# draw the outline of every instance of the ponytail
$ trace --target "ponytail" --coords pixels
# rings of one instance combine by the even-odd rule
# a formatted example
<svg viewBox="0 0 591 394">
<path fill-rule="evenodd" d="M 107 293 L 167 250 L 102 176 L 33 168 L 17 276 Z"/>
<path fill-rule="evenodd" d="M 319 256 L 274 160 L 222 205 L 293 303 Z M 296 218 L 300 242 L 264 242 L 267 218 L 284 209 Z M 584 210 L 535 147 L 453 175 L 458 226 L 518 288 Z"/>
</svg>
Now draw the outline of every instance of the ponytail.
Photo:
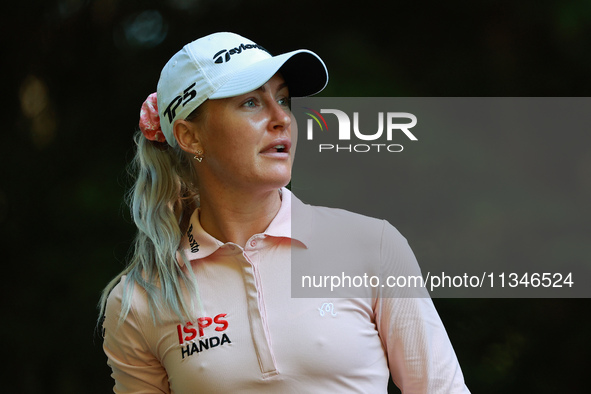
<svg viewBox="0 0 591 394">
<path fill-rule="evenodd" d="M 100 309 L 99 320 L 104 316 L 108 296 L 111 291 L 126 274 L 121 311 L 119 318 L 120 323 L 124 321 L 131 308 L 131 300 L 134 286 L 139 285 L 146 291 L 152 316 L 155 322 L 164 311 L 173 311 L 180 319 L 189 318 L 194 307 L 193 296 L 189 306 L 182 292 L 183 284 L 190 293 L 196 295 L 200 305 L 195 277 L 189 263 L 184 265 L 189 269 L 183 270 L 176 258 L 186 259 L 183 253 L 178 253 L 183 233 L 191 215 L 198 203 L 198 190 L 195 182 L 197 178 L 193 166 L 185 152 L 180 149 L 176 143 L 174 148 L 165 143 L 147 140 L 139 130 L 134 137 L 137 148 L 136 155 L 130 167 L 131 172 L 136 175 L 135 183 L 127 197 L 133 219 L 138 229 L 134 244 L 133 254 L 126 268 L 105 287 L 99 303 Z"/>
</svg>

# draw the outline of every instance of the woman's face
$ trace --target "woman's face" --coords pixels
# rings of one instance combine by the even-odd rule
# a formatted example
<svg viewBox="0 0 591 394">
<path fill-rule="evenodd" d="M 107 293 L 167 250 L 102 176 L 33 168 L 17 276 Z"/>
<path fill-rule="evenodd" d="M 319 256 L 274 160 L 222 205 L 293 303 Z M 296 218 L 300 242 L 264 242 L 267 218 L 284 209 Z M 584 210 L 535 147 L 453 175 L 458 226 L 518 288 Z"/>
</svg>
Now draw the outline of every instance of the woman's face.
<svg viewBox="0 0 591 394">
<path fill-rule="evenodd" d="M 275 189 L 286 185 L 291 177 L 291 170 L 295 148 L 291 138 L 291 115 L 288 88 L 282 76 L 278 72 L 259 89 L 243 95 L 224 99 L 209 100 L 206 104 L 204 116 L 198 123 L 198 134 L 204 161 L 196 164 L 201 186 L 207 187 L 207 182 L 214 182 L 226 188 L 248 190 Z"/>
</svg>

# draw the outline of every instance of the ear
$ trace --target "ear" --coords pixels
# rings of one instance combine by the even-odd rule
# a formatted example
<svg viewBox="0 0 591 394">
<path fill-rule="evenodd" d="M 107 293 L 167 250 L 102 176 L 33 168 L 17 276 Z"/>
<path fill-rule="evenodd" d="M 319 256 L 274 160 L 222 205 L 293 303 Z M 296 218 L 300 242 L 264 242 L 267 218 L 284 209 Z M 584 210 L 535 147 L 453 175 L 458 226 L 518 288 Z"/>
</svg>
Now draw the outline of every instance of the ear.
<svg viewBox="0 0 591 394">
<path fill-rule="evenodd" d="M 198 150 L 203 150 L 199 139 L 197 127 L 195 123 L 182 119 L 178 119 L 180 120 L 175 121 L 173 128 L 173 133 L 181 149 L 189 153 L 194 154 Z"/>
</svg>

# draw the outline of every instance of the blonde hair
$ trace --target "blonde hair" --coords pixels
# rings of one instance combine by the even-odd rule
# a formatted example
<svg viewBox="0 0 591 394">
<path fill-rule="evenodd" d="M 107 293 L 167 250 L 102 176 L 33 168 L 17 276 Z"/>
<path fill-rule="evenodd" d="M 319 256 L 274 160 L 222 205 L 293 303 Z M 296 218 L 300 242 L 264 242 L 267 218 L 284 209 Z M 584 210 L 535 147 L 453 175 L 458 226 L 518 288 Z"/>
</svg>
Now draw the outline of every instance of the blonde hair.
<svg viewBox="0 0 591 394">
<path fill-rule="evenodd" d="M 136 174 L 135 182 L 127 197 L 133 219 L 138 229 L 134 244 L 133 254 L 126 268 L 109 283 L 103 291 L 99 304 L 100 311 L 99 320 L 104 316 L 108 297 L 112 289 L 126 276 L 119 322 L 123 322 L 130 310 L 133 287 L 137 284 L 146 290 L 152 316 L 155 322 L 162 312 L 173 311 L 180 319 L 189 318 L 194 307 L 194 298 L 190 297 L 190 305 L 183 296 L 183 284 L 190 294 L 195 294 L 200 305 L 195 276 L 183 253 L 177 253 L 191 214 L 198 205 L 198 188 L 196 184 L 197 177 L 190 158 L 177 144 L 173 147 L 165 143 L 148 141 L 139 130 L 134 137 L 137 148 L 135 157 L 130 167 L 130 172 Z M 177 256 L 186 263 L 187 270 L 183 270 L 177 261 Z"/>
</svg>

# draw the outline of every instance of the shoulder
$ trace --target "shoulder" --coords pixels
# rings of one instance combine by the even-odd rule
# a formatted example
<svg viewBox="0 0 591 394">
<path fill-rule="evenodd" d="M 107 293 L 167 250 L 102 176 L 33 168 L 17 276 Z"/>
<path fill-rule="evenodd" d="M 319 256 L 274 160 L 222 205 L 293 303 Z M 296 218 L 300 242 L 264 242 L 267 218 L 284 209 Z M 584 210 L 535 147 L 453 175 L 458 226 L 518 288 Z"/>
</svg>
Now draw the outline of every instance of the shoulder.
<svg viewBox="0 0 591 394">
<path fill-rule="evenodd" d="M 374 266 L 379 262 L 390 265 L 394 261 L 415 259 L 405 237 L 392 225 L 388 221 L 356 213 L 342 209 L 310 205 L 299 202 L 294 202 L 292 216 L 292 228 L 295 236 L 303 240 L 310 251 L 317 251 L 343 257 Z"/>
<path fill-rule="evenodd" d="M 330 220 L 337 223 L 347 223 L 364 226 L 373 227 L 379 227 L 383 225 L 383 220 L 342 209 L 329 207 L 308 205 L 314 216 L 320 218 Z"/>
<path fill-rule="evenodd" d="M 385 261 L 393 259 L 416 260 L 407 240 L 396 227 L 386 220 L 364 215 L 338 208 L 334 208 L 305 204 L 296 198 L 294 198 L 292 217 L 292 227 L 307 234 L 310 244 L 320 240 L 325 246 L 327 241 L 336 245 L 341 249 L 348 249 L 370 251 L 380 254 L 380 260 Z"/>
<path fill-rule="evenodd" d="M 105 326 L 114 329 L 119 327 L 123 321 L 137 320 L 141 321 L 149 317 L 148 299 L 145 290 L 128 276 L 122 276 L 118 284 L 113 287 L 107 299 L 105 311 Z"/>
<path fill-rule="evenodd" d="M 294 196 L 292 204 L 292 228 L 307 233 L 322 237 L 332 234 L 341 237 L 351 237 L 372 239 L 379 238 L 385 225 L 389 225 L 386 221 L 342 209 L 306 204 Z"/>
<path fill-rule="evenodd" d="M 402 235 L 395 227 L 386 220 L 368 216 L 342 209 L 304 204 L 299 208 L 302 214 L 296 210 L 292 219 L 295 228 L 305 228 L 314 237 L 325 238 L 329 236 L 332 238 L 337 238 L 341 240 L 350 240 L 358 245 L 373 246 L 381 247 L 384 242 L 405 243 L 406 239 Z"/>
</svg>

